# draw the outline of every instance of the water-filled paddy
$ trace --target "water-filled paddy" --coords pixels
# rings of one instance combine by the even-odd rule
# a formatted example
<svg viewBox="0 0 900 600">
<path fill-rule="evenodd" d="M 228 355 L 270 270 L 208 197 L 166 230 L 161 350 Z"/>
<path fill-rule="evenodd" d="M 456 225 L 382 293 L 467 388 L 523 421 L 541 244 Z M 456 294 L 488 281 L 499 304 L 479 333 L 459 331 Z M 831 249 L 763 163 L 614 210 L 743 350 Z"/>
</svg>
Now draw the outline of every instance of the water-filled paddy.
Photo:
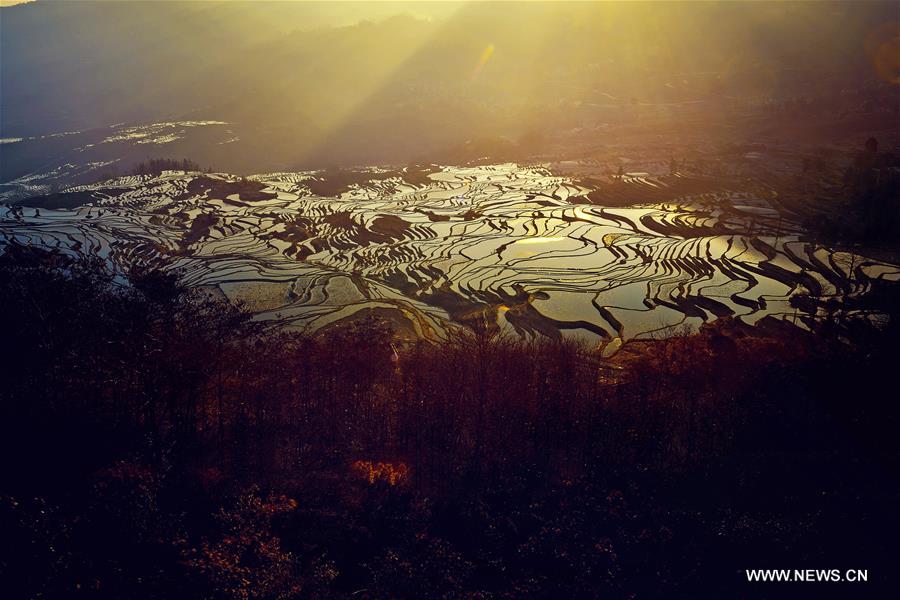
<svg viewBox="0 0 900 600">
<path fill-rule="evenodd" d="M 797 221 L 779 210 L 766 193 L 677 177 L 628 176 L 618 184 L 639 201 L 625 205 L 618 200 L 607 205 L 589 183 L 553 175 L 543 168 L 508 164 L 472 167 L 432 167 L 425 173 L 371 171 L 346 185 L 333 186 L 333 195 L 316 195 L 312 190 L 330 186 L 326 175 L 314 173 L 260 175 L 242 183 L 226 176 L 170 172 L 158 177 L 128 177 L 74 189 L 90 203 L 72 209 L 2 207 L 1 239 L 99 255 L 124 267 L 135 262 L 165 262 L 184 270 L 187 283 L 216 290 L 245 304 L 262 319 L 277 319 L 298 326 L 315 328 L 373 311 L 389 317 L 412 335 L 438 336 L 448 323 L 487 320 L 522 335 L 574 335 L 593 340 L 661 335 L 683 324 L 694 325 L 730 315 L 752 324 L 767 315 L 805 327 L 817 315 L 795 308 L 791 296 L 853 298 L 900 277 L 900 267 L 859 253 L 835 250 L 809 240 Z"/>
</svg>

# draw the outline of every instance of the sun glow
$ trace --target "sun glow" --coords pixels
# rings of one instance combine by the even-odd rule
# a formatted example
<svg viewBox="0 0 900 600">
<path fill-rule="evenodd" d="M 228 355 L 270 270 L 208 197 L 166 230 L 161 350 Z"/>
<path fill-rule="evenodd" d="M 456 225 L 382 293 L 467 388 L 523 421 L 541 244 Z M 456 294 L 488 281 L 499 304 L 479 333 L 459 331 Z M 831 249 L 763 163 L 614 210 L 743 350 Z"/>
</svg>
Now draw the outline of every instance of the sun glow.
<svg viewBox="0 0 900 600">
<path fill-rule="evenodd" d="M 480 57 L 478 62 L 471 75 L 471 79 L 475 79 L 490 60 L 493 55 L 495 50 L 495 46 L 491 43 L 485 48 Z"/>
</svg>

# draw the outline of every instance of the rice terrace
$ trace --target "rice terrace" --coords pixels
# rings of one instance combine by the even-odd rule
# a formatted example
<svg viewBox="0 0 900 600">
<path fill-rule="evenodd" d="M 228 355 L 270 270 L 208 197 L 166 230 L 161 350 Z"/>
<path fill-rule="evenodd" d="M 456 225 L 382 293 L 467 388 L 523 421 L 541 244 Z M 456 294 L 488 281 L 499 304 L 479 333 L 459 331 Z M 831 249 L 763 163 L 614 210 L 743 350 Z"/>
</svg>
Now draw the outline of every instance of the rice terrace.
<svg viewBox="0 0 900 600">
<path fill-rule="evenodd" d="M 248 599 L 341 598 L 896 598 L 900 489 L 896 364 L 900 330 L 900 19 L 897 2 L 310 1 L 176 0 L 2 0 L 0 27 L 0 575 L 9 598 Z"/>
</svg>

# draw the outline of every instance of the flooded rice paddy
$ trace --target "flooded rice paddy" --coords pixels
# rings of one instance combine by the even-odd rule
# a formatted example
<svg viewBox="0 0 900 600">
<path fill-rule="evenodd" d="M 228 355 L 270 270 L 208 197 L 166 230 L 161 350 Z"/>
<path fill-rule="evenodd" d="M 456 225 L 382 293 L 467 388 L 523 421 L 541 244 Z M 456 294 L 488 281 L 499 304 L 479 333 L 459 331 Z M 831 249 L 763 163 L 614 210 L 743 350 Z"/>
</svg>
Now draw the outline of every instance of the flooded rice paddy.
<svg viewBox="0 0 900 600">
<path fill-rule="evenodd" d="M 730 315 L 751 324 L 767 316 L 806 327 L 820 316 L 793 296 L 848 298 L 866 294 L 875 283 L 900 280 L 900 266 L 868 257 L 863 250 L 839 251 L 810 240 L 796 219 L 775 204 L 775 193 L 696 178 L 631 174 L 604 185 L 553 174 L 547 168 L 507 165 L 359 171 L 333 176 L 322 173 L 276 173 L 240 179 L 225 175 L 171 172 L 155 177 L 126 177 L 72 189 L 43 204 L 0 207 L 0 243 L 11 241 L 100 256 L 122 267 L 137 263 L 163 264 L 183 270 L 186 282 L 243 302 L 259 318 L 314 329 L 372 313 L 390 319 L 401 334 L 439 338 L 450 323 L 489 322 L 520 335 L 576 336 L 595 341 L 655 336 Z M 881 316 L 874 311 L 856 316 L 877 321 Z"/>
</svg>

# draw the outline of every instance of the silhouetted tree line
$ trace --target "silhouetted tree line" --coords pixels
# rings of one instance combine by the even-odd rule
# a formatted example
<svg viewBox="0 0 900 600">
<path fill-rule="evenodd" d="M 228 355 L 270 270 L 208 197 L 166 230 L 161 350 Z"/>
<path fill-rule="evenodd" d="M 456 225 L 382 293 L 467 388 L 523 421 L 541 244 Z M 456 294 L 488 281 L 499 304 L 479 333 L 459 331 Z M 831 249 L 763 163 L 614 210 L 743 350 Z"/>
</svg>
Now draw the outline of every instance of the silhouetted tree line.
<svg viewBox="0 0 900 600">
<path fill-rule="evenodd" d="M 158 175 L 167 170 L 194 171 L 204 171 L 199 164 L 186 158 L 181 160 L 165 158 L 157 158 L 137 163 L 132 170 L 132 174 L 137 176 L 152 175 Z M 207 168 L 205 172 L 211 172 L 211 168 Z"/>
<path fill-rule="evenodd" d="M 864 148 L 854 154 L 845 168 L 837 168 L 833 151 L 822 147 L 812 156 L 803 159 L 800 180 L 806 198 L 816 197 L 816 209 L 803 219 L 804 226 L 820 238 L 835 241 L 895 246 L 900 237 L 900 159 L 894 152 L 879 150 L 879 142 L 872 136 L 866 141 Z"/>
<path fill-rule="evenodd" d="M 725 596 L 742 587 L 744 568 L 824 563 L 870 568 L 883 585 L 897 556 L 897 408 L 890 398 L 896 325 L 883 332 L 859 331 L 855 348 L 762 323 L 761 334 L 733 324 L 656 342 L 607 362 L 590 348 L 563 340 L 513 340 L 490 330 L 453 332 L 445 342 L 396 345 L 386 324 L 371 319 L 312 336 L 254 322 L 245 311 L 180 283 L 177 272 L 140 267 L 118 274 L 102 262 L 11 244 L 0 257 L 0 327 L 3 331 L 0 514 L 4 587 L 16 597 L 240 598 L 393 597 L 572 597 Z"/>
<path fill-rule="evenodd" d="M 900 230 L 900 158 L 890 152 L 879 152 L 879 145 L 876 138 L 869 138 L 866 143 L 865 150 L 858 152 L 851 166 L 847 168 L 844 178 L 845 187 L 861 215 L 866 235 L 873 238 L 895 237 Z"/>
</svg>

